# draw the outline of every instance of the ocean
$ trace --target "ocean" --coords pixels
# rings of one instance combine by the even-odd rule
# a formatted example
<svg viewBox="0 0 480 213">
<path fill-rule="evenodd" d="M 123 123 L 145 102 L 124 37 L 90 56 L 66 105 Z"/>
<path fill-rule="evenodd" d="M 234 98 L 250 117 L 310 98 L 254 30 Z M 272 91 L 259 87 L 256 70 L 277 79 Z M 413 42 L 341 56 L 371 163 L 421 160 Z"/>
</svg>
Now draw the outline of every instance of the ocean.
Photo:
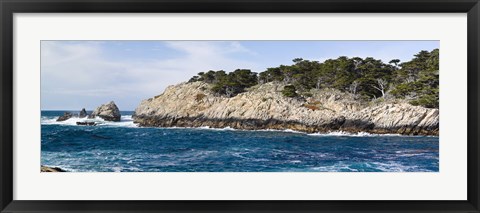
<svg viewBox="0 0 480 213">
<path fill-rule="evenodd" d="M 73 118 L 63 122 L 54 121 L 65 111 L 41 111 L 41 165 L 59 167 L 70 172 L 439 172 L 439 138 L 431 136 L 376 135 L 365 133 L 351 134 L 340 132 L 334 132 L 326 134 L 309 134 L 287 130 L 282 131 L 274 130 L 235 130 L 230 128 L 214 129 L 206 127 L 196 128 L 163 128 L 137 127 L 131 117 L 133 111 L 121 111 L 122 117 L 121 122 L 107 122 L 96 117 L 97 126 L 77 126 L 75 122 L 87 119 Z"/>
</svg>

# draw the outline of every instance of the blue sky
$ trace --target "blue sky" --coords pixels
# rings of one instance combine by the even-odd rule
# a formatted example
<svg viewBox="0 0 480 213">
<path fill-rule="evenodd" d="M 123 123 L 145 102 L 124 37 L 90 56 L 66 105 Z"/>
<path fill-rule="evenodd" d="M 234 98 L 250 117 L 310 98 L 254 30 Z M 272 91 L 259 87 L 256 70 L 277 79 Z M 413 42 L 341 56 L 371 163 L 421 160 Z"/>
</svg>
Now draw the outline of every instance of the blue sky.
<svg viewBox="0 0 480 213">
<path fill-rule="evenodd" d="M 391 59 L 409 60 L 421 50 L 432 50 L 439 47 L 439 41 L 41 41 L 41 92 L 42 110 L 79 110 L 83 108 L 91 110 L 98 106 L 111 100 L 115 101 L 121 110 L 134 110 L 141 100 L 149 98 L 162 93 L 167 86 L 186 81 L 192 76 L 199 72 L 211 70 L 219 70 L 232 71 L 238 68 L 250 69 L 256 72 L 261 72 L 270 67 L 292 64 L 292 58 L 300 58 L 322 62 L 327 59 L 343 56 L 354 57 L 374 57 L 388 63 Z"/>
</svg>

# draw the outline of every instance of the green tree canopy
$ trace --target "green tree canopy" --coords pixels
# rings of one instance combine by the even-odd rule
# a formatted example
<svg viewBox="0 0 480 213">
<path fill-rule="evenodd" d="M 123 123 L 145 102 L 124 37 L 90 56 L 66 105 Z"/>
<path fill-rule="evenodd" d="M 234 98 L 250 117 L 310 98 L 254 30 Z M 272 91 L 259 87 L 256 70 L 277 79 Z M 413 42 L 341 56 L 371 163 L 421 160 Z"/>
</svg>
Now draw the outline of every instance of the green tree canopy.
<svg viewBox="0 0 480 213">
<path fill-rule="evenodd" d="M 242 92 L 247 88 L 256 85 L 275 81 L 282 82 L 286 84 L 283 94 L 288 97 L 296 97 L 298 92 L 307 92 L 311 89 L 333 88 L 368 99 L 384 97 L 390 94 L 397 98 L 409 100 L 411 104 L 429 107 L 438 107 L 439 79 L 439 50 L 434 48 L 431 52 L 423 50 L 416 54 L 412 60 L 401 63 L 399 59 L 393 59 L 386 63 L 371 57 L 362 58 L 341 56 L 335 59 L 328 59 L 322 63 L 298 58 L 293 59 L 293 64 L 267 68 L 264 72 L 258 74 L 247 69 L 238 69 L 228 73 L 222 70 L 216 71 L 201 72 L 189 80 L 190 82 L 201 81 L 213 84 L 212 90 L 218 94 L 230 97 Z"/>
</svg>

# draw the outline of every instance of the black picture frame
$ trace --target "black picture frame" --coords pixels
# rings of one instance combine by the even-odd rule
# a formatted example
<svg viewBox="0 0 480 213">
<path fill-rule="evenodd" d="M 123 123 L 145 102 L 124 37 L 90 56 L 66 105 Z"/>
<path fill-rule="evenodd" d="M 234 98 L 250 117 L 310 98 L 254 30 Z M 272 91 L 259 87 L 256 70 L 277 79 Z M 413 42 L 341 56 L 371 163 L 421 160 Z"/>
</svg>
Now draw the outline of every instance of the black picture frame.
<svg viewBox="0 0 480 213">
<path fill-rule="evenodd" d="M 479 185 L 479 140 L 480 130 L 478 125 L 479 119 L 480 72 L 479 43 L 480 4 L 478 0 L 335 0 L 229 0 L 91 0 L 0 0 L 1 14 L 1 52 L 0 62 L 1 66 L 0 121 L 0 133 L 1 137 L 0 148 L 0 212 L 193 212 L 334 212 L 480 212 Z M 468 197 L 466 201 L 280 201 L 87 201 L 13 201 L 13 122 L 13 68 L 13 13 L 117 13 L 119 12 L 164 13 L 182 13 L 225 12 L 234 13 L 263 12 L 270 13 L 283 12 L 314 13 L 367 13 L 468 13 L 468 157 Z"/>
</svg>

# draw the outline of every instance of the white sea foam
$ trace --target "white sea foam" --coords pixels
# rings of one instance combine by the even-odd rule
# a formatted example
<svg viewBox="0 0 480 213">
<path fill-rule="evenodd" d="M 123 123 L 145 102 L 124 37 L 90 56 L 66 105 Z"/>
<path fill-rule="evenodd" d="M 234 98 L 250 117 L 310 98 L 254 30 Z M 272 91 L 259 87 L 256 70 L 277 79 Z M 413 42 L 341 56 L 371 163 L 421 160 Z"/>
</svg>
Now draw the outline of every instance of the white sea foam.
<svg viewBox="0 0 480 213">
<path fill-rule="evenodd" d="M 236 129 L 229 126 L 222 128 L 215 128 L 208 126 L 203 126 L 201 127 L 161 127 L 167 129 L 171 128 L 174 129 L 199 129 L 219 131 L 254 131 L 265 132 L 263 131 L 272 132 L 280 132 L 301 134 L 305 134 L 311 136 L 317 136 L 332 137 L 336 136 L 359 137 L 367 137 L 390 136 L 415 137 L 417 136 L 409 136 L 397 134 L 373 134 L 365 132 L 351 133 L 343 131 L 334 131 L 327 133 L 312 133 L 310 134 L 290 129 L 266 129 L 252 130 Z M 99 126 L 105 126 L 128 127 L 138 127 L 138 125 L 134 123 L 131 115 L 125 115 L 121 117 L 121 122 L 114 122 L 106 121 L 98 117 L 94 118 L 95 119 L 73 117 L 65 121 L 55 121 L 59 117 L 45 116 L 41 116 L 41 125 L 69 125 L 76 126 L 78 122 L 95 122 Z M 427 136 L 430 137 L 439 137 L 437 136 Z"/>
<path fill-rule="evenodd" d="M 314 167 L 309 169 L 309 171 L 320 172 L 359 172 L 357 171 L 359 170 L 350 168 L 349 165 L 346 164 L 342 162 L 340 162 L 334 165 L 326 166 Z"/>
<path fill-rule="evenodd" d="M 106 121 L 102 118 L 98 117 L 92 119 L 87 117 L 83 118 L 73 117 L 67 120 L 63 121 L 55 121 L 59 118 L 58 117 L 46 116 L 42 116 L 41 119 L 41 124 L 44 125 L 61 125 L 76 126 L 78 121 L 79 122 L 94 122 L 99 126 L 104 126 L 125 127 L 138 127 L 137 124 L 133 124 L 133 120 L 131 115 L 123 115 L 125 116 L 121 116 L 121 120 L 118 122 Z"/>
<path fill-rule="evenodd" d="M 123 168 L 122 167 L 114 166 L 116 167 L 112 167 L 113 172 L 121 172 Z"/>
<path fill-rule="evenodd" d="M 333 165 L 328 166 L 314 167 L 309 169 L 310 171 L 329 172 L 363 172 L 369 169 L 379 170 L 381 172 L 409 172 L 413 171 L 420 172 L 433 172 L 426 169 L 421 169 L 416 166 L 410 166 L 404 165 L 396 162 L 390 161 L 380 163 L 382 162 L 376 162 L 366 163 L 362 165 L 363 169 L 355 168 L 354 165 L 349 165 L 343 162 L 340 162 Z"/>
<path fill-rule="evenodd" d="M 207 126 L 203 126 L 205 127 L 198 127 L 195 129 L 206 129 L 210 130 L 223 131 L 237 131 L 240 129 L 236 129 L 229 127 L 231 126 L 228 126 L 224 128 L 214 128 Z"/>
<path fill-rule="evenodd" d="M 280 130 L 276 129 L 262 129 L 254 130 L 240 129 L 236 129 L 229 126 L 222 128 L 216 128 L 208 126 L 194 127 L 179 127 L 175 126 L 173 127 L 162 127 L 160 128 L 169 129 L 200 129 L 204 130 L 223 131 L 255 131 L 262 132 L 266 131 L 277 132 L 298 133 L 303 134 L 308 134 L 306 133 L 289 129 Z"/>
<path fill-rule="evenodd" d="M 231 126 L 228 126 L 222 129 L 221 130 L 233 131 L 236 129 L 229 127 Z"/>
<path fill-rule="evenodd" d="M 334 132 L 324 133 L 315 133 L 309 134 L 307 135 L 314 136 L 338 136 L 357 137 L 369 137 L 386 136 L 403 136 L 399 134 L 373 134 L 365 132 L 351 133 L 343 131 L 332 131 Z"/>
<path fill-rule="evenodd" d="M 209 126 L 193 127 L 179 127 L 175 126 L 173 127 L 162 127 L 160 128 L 167 129 L 199 129 L 204 130 L 221 131 L 245 131 L 247 130 L 235 129 L 228 126 L 224 128 L 214 128 Z"/>
<path fill-rule="evenodd" d="M 418 171 L 424 171 L 419 169 L 418 170 L 418 166 L 409 166 L 403 165 L 399 163 L 391 161 L 389 161 L 384 163 L 376 162 L 372 163 L 372 167 L 380 170 L 383 172 L 399 172 Z"/>
<path fill-rule="evenodd" d="M 426 154 L 424 153 L 407 153 L 409 154 L 404 154 L 396 155 L 399 157 L 407 157 L 422 156 Z"/>
<path fill-rule="evenodd" d="M 395 151 L 396 155 L 394 156 L 399 157 L 409 157 L 420 156 L 424 156 L 424 158 L 439 158 L 431 154 L 432 150 L 417 150 L 415 151 Z M 438 153 L 438 150 L 437 151 Z"/>
<path fill-rule="evenodd" d="M 294 130 L 290 129 L 282 129 L 284 130 L 278 129 L 260 129 L 258 130 L 252 130 L 254 131 L 258 131 L 262 132 L 264 131 L 271 132 L 269 131 L 274 132 L 279 132 L 294 133 L 303 134 L 307 134 L 307 133 Z"/>
<path fill-rule="evenodd" d="M 279 132 L 290 133 L 303 134 L 311 136 L 327 136 L 332 137 L 336 136 L 359 137 L 369 137 L 390 136 L 416 137 L 414 136 L 409 136 L 397 134 L 373 134 L 365 132 L 351 133 L 343 131 L 335 131 L 327 133 L 307 133 L 290 129 L 260 129 L 256 130 L 236 129 L 229 126 L 228 126 L 224 128 L 214 128 L 209 126 L 193 127 L 179 127 L 173 126 L 175 127 L 163 127 L 161 128 L 168 129 L 170 128 L 175 129 L 200 129 L 204 130 L 223 131 L 246 131 L 269 132 Z"/>
</svg>

